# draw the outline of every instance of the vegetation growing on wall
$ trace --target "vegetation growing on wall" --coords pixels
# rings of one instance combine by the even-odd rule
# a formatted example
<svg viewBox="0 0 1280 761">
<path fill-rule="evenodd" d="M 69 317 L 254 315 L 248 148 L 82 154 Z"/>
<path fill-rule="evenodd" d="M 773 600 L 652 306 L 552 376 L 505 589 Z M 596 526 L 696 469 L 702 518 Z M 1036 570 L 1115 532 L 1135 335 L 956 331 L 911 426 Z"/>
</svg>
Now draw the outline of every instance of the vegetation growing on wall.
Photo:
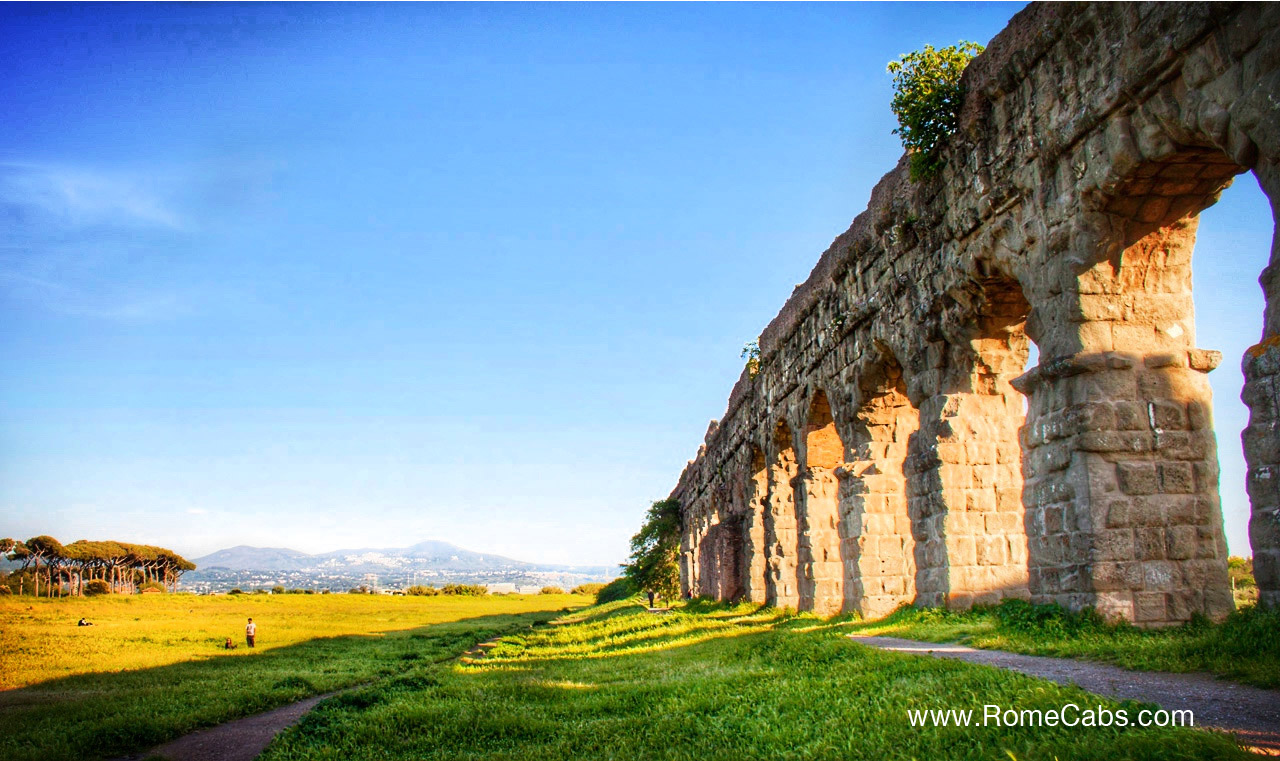
<svg viewBox="0 0 1280 761">
<path fill-rule="evenodd" d="M 962 41 L 955 45 L 936 50 L 927 44 L 923 50 L 905 54 L 897 61 L 891 61 L 886 69 L 893 75 L 894 97 L 890 105 L 901 126 L 892 132 L 901 136 L 903 144 L 910 156 L 910 176 L 913 181 L 928 180 L 942 168 L 941 147 L 954 131 L 963 97 L 961 76 L 969 61 L 984 50 L 983 46 L 973 42 Z"/>
<path fill-rule="evenodd" d="M 753 378 L 759 373 L 760 365 L 760 349 L 758 340 L 754 340 L 744 345 L 740 358 L 746 359 L 746 366 L 749 377 Z"/>
</svg>

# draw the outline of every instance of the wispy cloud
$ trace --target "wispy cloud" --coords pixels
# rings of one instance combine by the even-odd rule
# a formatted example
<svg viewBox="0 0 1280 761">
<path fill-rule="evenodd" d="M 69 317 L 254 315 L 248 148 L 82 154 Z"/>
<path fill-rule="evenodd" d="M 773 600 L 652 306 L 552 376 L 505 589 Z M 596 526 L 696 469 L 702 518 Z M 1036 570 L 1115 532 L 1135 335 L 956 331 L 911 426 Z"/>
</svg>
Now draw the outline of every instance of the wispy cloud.
<svg viewBox="0 0 1280 761">
<path fill-rule="evenodd" d="M 29 223 L 38 221 L 74 227 L 99 226 L 157 227 L 182 230 L 187 223 L 166 199 L 171 195 L 170 180 L 161 176 L 136 173 L 106 172 L 32 164 L 0 163 L 0 207 L 4 216 Z"/>
<path fill-rule="evenodd" d="M 176 202 L 185 186 L 174 174 L 93 170 L 10 162 L 0 164 L 0 292 L 16 300 L 59 314 L 104 320 L 143 321 L 169 318 L 186 310 L 178 289 L 154 279 L 154 270 L 139 270 L 140 263 L 161 262 L 184 248 L 192 233 L 191 219 L 179 212 Z"/>
</svg>

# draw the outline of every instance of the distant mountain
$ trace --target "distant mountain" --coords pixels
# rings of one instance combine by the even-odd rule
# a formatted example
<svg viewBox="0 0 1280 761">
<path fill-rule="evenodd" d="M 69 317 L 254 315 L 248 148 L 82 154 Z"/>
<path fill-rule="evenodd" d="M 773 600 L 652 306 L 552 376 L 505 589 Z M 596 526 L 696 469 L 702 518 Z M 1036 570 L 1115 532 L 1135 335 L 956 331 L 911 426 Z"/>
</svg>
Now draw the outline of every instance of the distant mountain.
<svg viewBox="0 0 1280 761">
<path fill-rule="evenodd" d="M 235 547 L 219 550 L 210 554 L 193 560 L 197 568 L 204 569 L 216 567 L 237 570 L 294 570 L 305 566 L 312 556 L 306 553 L 285 548 L 263 548 L 240 545 Z"/>
<path fill-rule="evenodd" d="M 613 576 L 617 570 L 611 566 L 574 566 L 534 564 L 497 555 L 474 552 L 443 541 L 425 541 L 408 547 L 398 548 L 369 548 L 347 549 L 314 555 L 286 548 L 261 548 L 241 546 L 221 550 L 193 560 L 200 571 L 223 569 L 231 571 L 340 571 L 344 573 L 384 573 L 388 571 L 431 571 L 447 573 L 524 572 L 558 572 Z"/>
</svg>

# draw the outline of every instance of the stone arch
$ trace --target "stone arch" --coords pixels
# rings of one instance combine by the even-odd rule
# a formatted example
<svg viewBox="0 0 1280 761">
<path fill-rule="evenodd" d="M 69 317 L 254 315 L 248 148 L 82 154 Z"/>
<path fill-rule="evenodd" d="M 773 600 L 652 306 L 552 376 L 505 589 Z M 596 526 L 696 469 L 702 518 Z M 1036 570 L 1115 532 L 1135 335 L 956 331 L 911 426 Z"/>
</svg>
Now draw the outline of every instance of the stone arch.
<svg viewBox="0 0 1280 761">
<path fill-rule="evenodd" d="M 908 457 L 910 443 L 919 426 L 919 413 L 909 399 L 902 368 L 892 354 L 886 352 L 878 362 L 860 375 L 849 462 L 838 470 L 845 485 L 842 503 L 845 569 L 845 607 L 868 618 L 882 616 L 916 597 L 918 543 L 927 540 L 925 526 L 917 526 L 920 517 L 911 508 Z"/>
<path fill-rule="evenodd" d="M 768 569 L 766 589 L 766 602 L 774 606 L 798 608 L 800 600 L 798 570 L 799 525 L 794 484 L 798 474 L 798 467 L 792 430 L 785 420 L 778 420 L 770 438 L 770 462 L 767 472 L 767 508 L 765 517 L 766 539 L 766 562 Z"/>
<path fill-rule="evenodd" d="M 1216 148 L 1183 145 L 1142 163 L 1099 202 L 1100 212 L 1080 220 L 1087 230 L 1073 242 L 1078 269 L 1068 274 L 1061 301 L 1042 307 L 1055 353 L 1029 376 L 1033 402 L 1025 434 L 1028 458 L 1029 530 L 1032 534 L 1031 583 L 1033 599 L 1077 607 L 1093 605 L 1106 615 L 1157 626 L 1185 620 L 1195 612 L 1220 619 L 1233 608 L 1226 571 L 1226 550 L 1218 485 L 1217 443 L 1212 424 L 1212 394 L 1206 374 L 1218 365 L 1220 353 L 1195 347 L 1191 265 L 1199 212 L 1213 203 L 1236 175 L 1246 170 Z M 1244 397 L 1249 404 L 1251 378 L 1247 377 Z"/>
<path fill-rule="evenodd" d="M 799 567 L 799 607 L 803 610 L 812 610 L 822 615 L 831 615 L 842 611 L 844 599 L 843 552 L 840 521 L 840 483 L 835 471 L 845 462 L 845 448 L 835 423 L 827 394 L 821 388 L 813 394 L 803 432 L 804 467 L 801 471 L 800 509 L 801 529 L 798 549 Z"/>
</svg>

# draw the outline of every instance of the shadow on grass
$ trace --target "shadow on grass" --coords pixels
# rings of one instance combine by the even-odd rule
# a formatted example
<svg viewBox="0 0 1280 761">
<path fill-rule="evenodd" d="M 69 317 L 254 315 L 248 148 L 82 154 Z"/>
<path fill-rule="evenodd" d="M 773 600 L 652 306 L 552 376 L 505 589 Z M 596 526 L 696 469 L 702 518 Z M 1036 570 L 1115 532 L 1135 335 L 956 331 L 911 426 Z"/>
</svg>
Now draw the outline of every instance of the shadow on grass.
<svg viewBox="0 0 1280 761">
<path fill-rule="evenodd" d="M 141 751 L 196 730 L 269 710 L 312 696 L 383 678 L 404 677 L 457 657 L 480 641 L 530 628 L 564 614 L 564 610 L 489 615 L 376 634 L 324 637 L 235 657 L 216 657 L 133 671 L 91 673 L 64 677 L 0 693 L 0 755 L 9 761 L 107 758 Z"/>
</svg>

